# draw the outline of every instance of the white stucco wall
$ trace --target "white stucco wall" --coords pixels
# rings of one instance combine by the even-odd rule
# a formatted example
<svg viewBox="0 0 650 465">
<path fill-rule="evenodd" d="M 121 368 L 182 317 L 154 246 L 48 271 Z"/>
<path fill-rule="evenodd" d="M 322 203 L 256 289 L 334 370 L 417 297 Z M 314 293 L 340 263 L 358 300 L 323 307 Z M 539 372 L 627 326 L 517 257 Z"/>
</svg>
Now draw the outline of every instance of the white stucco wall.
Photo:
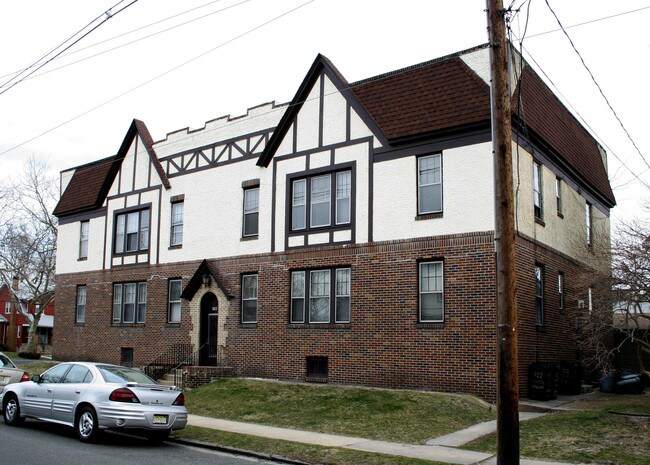
<svg viewBox="0 0 650 465">
<path fill-rule="evenodd" d="M 417 158 L 413 156 L 374 164 L 374 190 L 373 203 L 374 215 L 373 222 L 374 240 L 381 241 L 490 230 L 494 229 L 493 180 L 493 167 L 491 143 L 485 143 L 443 151 L 443 215 L 439 218 L 416 220 L 417 212 Z"/>
<path fill-rule="evenodd" d="M 57 244 L 56 273 L 81 272 L 101 269 L 103 256 L 105 217 L 97 217 L 89 220 L 89 234 L 88 255 L 85 260 L 79 260 L 80 240 L 80 222 L 76 221 L 71 223 L 60 224 L 58 228 Z"/>
</svg>

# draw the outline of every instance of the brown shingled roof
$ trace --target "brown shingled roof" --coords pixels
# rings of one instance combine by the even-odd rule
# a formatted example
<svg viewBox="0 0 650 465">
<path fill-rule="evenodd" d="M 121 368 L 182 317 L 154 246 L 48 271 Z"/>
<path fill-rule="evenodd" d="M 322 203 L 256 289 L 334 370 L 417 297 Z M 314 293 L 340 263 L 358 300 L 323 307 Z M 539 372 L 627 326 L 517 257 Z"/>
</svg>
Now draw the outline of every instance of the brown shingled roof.
<svg viewBox="0 0 650 465">
<path fill-rule="evenodd" d="M 519 116 L 517 102 L 520 91 L 522 95 L 522 111 L 523 119 L 529 130 L 533 131 L 574 170 L 578 173 L 609 202 L 611 207 L 615 205 L 615 200 L 601 156 L 597 142 L 565 107 L 546 85 L 530 66 L 525 66 L 522 73 L 521 85 L 517 87 L 512 99 L 512 114 Z"/>
<path fill-rule="evenodd" d="M 100 207 L 109 188 L 114 176 L 111 171 L 117 171 L 119 164 L 115 156 L 96 161 L 76 168 L 73 176 L 53 212 L 54 215 L 58 217 L 81 212 Z"/>
<path fill-rule="evenodd" d="M 77 167 L 70 181 L 53 213 L 56 217 L 60 217 L 80 213 L 101 207 L 110 187 L 131 144 L 135 137 L 139 135 L 148 154 L 165 188 L 169 189 L 171 185 L 153 149 L 153 140 L 146 126 L 142 121 L 134 119 L 129 128 L 116 155 L 108 158 Z"/>
<path fill-rule="evenodd" d="M 351 86 L 354 93 L 391 141 L 485 121 L 490 119 L 490 87 L 482 80 L 457 56 L 441 61 L 437 61 L 357 84 Z"/>
</svg>

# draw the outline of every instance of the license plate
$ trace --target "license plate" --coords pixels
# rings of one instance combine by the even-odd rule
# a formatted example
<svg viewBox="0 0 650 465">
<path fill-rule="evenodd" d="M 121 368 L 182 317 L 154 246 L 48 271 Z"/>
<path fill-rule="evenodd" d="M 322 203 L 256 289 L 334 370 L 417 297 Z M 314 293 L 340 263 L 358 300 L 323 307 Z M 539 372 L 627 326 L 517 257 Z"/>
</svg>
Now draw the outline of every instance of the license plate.
<svg viewBox="0 0 650 465">
<path fill-rule="evenodd" d="M 0 376 L 0 382 L 1 384 L 5 384 L 9 382 L 10 381 L 10 377 L 4 376 Z"/>
<path fill-rule="evenodd" d="M 168 416 L 166 415 L 154 415 L 153 419 L 153 423 L 156 424 L 167 424 L 168 422 Z"/>
</svg>

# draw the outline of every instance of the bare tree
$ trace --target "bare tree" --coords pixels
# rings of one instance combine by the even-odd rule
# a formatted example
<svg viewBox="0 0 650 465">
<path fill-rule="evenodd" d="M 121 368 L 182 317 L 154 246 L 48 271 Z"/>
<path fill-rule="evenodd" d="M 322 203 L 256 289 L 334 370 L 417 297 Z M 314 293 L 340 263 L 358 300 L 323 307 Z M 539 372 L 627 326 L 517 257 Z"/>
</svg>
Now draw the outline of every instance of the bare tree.
<svg viewBox="0 0 650 465">
<path fill-rule="evenodd" d="M 11 281 L 14 276 L 19 279 L 19 291 L 12 290 L 16 302 L 26 301 L 33 310 L 29 328 L 27 346 L 29 351 L 36 351 L 38 324 L 47 305 L 51 303 L 54 297 L 54 283 L 57 231 L 57 220 L 51 213 L 55 205 L 58 195 L 56 179 L 50 176 L 48 164 L 32 156 L 26 163 L 24 172 L 0 191 L 0 273 L 2 281 L 11 290 Z M 24 311 L 17 304 L 18 311 Z"/>
</svg>

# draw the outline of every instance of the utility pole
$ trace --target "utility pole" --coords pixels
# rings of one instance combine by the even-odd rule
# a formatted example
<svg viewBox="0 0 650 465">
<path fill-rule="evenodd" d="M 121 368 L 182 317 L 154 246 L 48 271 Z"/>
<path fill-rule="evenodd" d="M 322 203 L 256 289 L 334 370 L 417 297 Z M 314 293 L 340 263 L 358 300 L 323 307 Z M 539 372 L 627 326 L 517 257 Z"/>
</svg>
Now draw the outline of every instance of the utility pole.
<svg viewBox="0 0 650 465">
<path fill-rule="evenodd" d="M 512 155 L 512 129 L 508 64 L 509 44 L 506 39 L 505 28 L 505 12 L 502 0 L 487 0 L 489 44 L 491 65 L 492 134 L 494 157 L 495 181 L 495 245 L 497 276 L 498 352 L 497 374 L 498 380 L 497 407 L 497 465 L 518 465 L 520 452 L 519 447 L 519 417 L 517 319 L 516 294 L 514 205 Z"/>
</svg>

